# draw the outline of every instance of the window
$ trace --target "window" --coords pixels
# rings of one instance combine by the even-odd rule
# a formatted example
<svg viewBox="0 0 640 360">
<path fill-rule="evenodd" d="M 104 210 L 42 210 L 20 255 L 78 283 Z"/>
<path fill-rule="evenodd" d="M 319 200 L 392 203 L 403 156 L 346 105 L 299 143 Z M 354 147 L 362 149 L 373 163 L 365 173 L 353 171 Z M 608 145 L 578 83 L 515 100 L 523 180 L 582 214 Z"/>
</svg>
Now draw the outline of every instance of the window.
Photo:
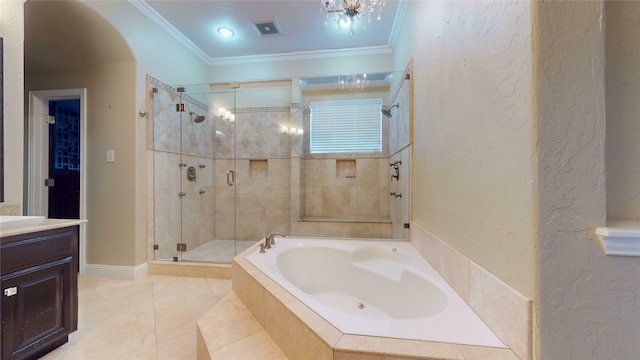
<svg viewBox="0 0 640 360">
<path fill-rule="evenodd" d="M 357 100 L 327 101 L 315 101 L 310 103 L 310 153 L 382 153 L 382 122 L 381 113 L 382 99 L 359 99 Z"/>
</svg>

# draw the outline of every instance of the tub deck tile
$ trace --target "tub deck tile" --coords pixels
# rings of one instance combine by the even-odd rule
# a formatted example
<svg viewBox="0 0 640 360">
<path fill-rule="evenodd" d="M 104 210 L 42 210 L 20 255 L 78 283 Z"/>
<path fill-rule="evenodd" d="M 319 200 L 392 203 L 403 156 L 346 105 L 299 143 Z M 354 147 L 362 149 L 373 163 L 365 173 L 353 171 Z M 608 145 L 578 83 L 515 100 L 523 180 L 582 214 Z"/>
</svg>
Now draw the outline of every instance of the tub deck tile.
<svg viewBox="0 0 640 360">
<path fill-rule="evenodd" d="M 512 350 L 503 348 L 495 348 L 483 347 L 464 345 L 458 345 L 459 350 L 463 355 L 465 360 L 483 360 L 487 359 L 496 360 L 518 360 L 520 359 Z"/>
<path fill-rule="evenodd" d="M 197 328 L 198 332 L 197 339 L 198 344 L 197 359 L 263 359 L 284 360 L 288 359 L 280 349 L 238 297 L 233 292 L 224 298 L 202 318 L 198 321 Z"/>
<path fill-rule="evenodd" d="M 345 334 L 337 344 L 334 349 L 334 360 L 340 360 L 363 359 L 370 360 L 413 359 L 465 360 L 461 352 L 455 344 L 432 342 L 397 339 Z"/>
</svg>

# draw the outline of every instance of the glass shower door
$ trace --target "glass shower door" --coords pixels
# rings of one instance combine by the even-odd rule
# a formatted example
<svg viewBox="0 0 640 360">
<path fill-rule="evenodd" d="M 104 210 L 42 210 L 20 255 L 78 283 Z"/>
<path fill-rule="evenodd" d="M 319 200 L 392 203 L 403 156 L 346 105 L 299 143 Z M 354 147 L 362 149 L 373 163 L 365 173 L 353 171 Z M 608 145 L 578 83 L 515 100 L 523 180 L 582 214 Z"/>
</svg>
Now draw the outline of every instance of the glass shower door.
<svg viewBox="0 0 640 360">
<path fill-rule="evenodd" d="M 214 207 L 215 192 L 214 177 L 215 170 L 214 155 L 214 145 L 215 119 L 207 104 L 207 98 L 186 94 L 187 88 L 181 87 L 173 88 L 165 85 L 153 88 L 152 107 L 153 140 L 151 146 L 153 157 L 153 212 L 154 258 L 158 260 L 183 261 L 210 261 L 207 256 L 214 237 L 215 220 Z"/>
<path fill-rule="evenodd" d="M 236 203 L 238 172 L 236 161 L 236 148 L 237 144 L 236 133 L 236 93 L 234 89 L 225 91 L 215 92 L 210 93 L 210 105 L 214 113 L 215 125 L 214 135 L 215 181 L 215 203 L 214 207 L 215 217 L 215 230 L 214 235 L 215 247 L 209 254 L 211 261 L 225 263 L 229 263 L 236 254 L 235 249 L 235 243 L 237 238 Z"/>
<path fill-rule="evenodd" d="M 153 191 L 155 258 L 159 260 L 230 263 L 233 257 L 271 232 L 289 233 L 291 188 L 290 169 L 299 162 L 291 160 L 291 153 L 298 159 L 301 153 L 301 130 L 302 112 L 297 108 L 291 111 L 290 86 L 254 89 L 217 89 L 207 84 L 173 88 L 159 85 L 153 92 L 153 154 L 154 182 Z"/>
</svg>

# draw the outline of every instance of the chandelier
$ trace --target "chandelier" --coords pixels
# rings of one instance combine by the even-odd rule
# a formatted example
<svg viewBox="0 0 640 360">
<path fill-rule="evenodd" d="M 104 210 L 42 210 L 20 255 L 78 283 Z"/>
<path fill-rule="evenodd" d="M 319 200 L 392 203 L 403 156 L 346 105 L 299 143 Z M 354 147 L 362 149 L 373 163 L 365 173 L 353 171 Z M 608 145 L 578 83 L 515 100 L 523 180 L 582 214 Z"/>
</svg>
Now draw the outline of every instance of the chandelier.
<svg viewBox="0 0 640 360">
<path fill-rule="evenodd" d="M 368 17 L 367 23 L 371 22 L 371 17 L 372 13 L 377 12 L 376 19 L 381 20 L 382 9 L 384 6 L 384 0 L 321 0 L 322 5 L 321 9 L 321 13 L 325 15 L 325 25 L 327 25 L 329 20 L 329 14 L 335 14 L 335 22 L 338 27 L 350 27 L 349 35 L 351 38 L 354 34 L 354 23 L 356 19 L 360 20 L 364 14 Z M 366 25 L 363 23 L 363 30 L 366 30 Z"/>
<path fill-rule="evenodd" d="M 338 77 L 338 83 L 340 86 L 341 90 L 349 92 L 354 92 L 360 89 L 364 88 L 368 85 L 369 81 L 366 73 L 365 73 L 360 76 L 358 75 L 350 75 Z"/>
</svg>

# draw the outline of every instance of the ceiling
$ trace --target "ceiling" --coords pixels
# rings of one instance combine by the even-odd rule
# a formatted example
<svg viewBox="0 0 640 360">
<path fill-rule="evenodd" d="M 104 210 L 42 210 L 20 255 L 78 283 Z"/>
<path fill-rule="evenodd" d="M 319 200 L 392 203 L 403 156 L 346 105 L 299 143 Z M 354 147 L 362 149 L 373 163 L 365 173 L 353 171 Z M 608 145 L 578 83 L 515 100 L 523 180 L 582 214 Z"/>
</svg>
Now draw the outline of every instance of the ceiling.
<svg viewBox="0 0 640 360">
<path fill-rule="evenodd" d="M 140 1 L 128 0 L 152 20 L 165 29 L 189 48 L 204 61 L 211 65 L 231 63 L 275 60 L 279 58 L 318 58 L 350 53 L 367 54 L 389 53 L 394 46 L 397 35 L 396 19 L 400 17 L 402 0 L 386 0 L 381 19 L 377 20 L 374 16 L 369 24 L 366 17 L 355 23 L 354 36 L 348 36 L 349 29 L 340 29 L 331 16 L 327 25 L 321 11 L 321 0 L 290 0 L 286 1 L 244 0 L 225 1 L 221 0 L 199 1 L 144 0 Z M 261 35 L 254 25 L 254 20 L 276 21 L 281 31 L 278 35 Z M 236 34 L 232 39 L 225 39 L 217 34 L 217 29 L 222 26 L 230 27 Z"/>
</svg>

